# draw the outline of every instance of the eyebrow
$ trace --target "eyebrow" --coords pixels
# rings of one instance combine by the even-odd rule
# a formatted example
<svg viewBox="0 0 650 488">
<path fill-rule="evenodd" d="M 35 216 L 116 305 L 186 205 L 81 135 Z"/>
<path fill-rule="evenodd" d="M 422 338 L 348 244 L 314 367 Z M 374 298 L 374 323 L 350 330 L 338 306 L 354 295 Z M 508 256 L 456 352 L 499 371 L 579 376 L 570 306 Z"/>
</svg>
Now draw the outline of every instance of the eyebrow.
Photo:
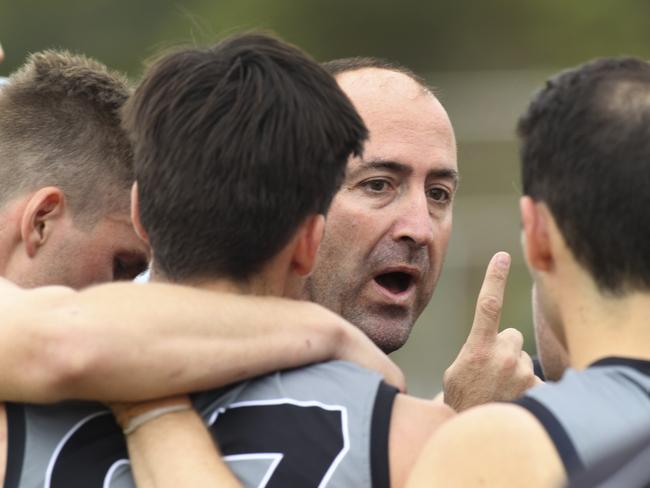
<svg viewBox="0 0 650 488">
<path fill-rule="evenodd" d="M 402 163 L 390 160 L 376 159 L 366 161 L 361 161 L 358 167 L 349 173 L 349 177 L 353 177 L 362 172 L 373 169 L 382 169 L 405 175 L 411 174 L 413 171 L 411 167 Z M 459 180 L 459 174 L 457 170 L 446 168 L 441 169 L 434 169 L 428 172 L 427 178 L 446 179 L 451 180 L 455 188 L 458 184 Z"/>
</svg>

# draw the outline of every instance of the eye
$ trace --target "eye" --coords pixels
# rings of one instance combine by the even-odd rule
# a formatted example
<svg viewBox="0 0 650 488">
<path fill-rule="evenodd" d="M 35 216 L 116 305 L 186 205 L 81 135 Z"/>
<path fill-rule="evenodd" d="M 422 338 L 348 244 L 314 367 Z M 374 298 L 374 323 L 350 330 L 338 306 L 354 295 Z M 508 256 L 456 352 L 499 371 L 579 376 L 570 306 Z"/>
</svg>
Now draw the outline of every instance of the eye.
<svg viewBox="0 0 650 488">
<path fill-rule="evenodd" d="M 362 182 L 361 185 L 364 189 L 371 193 L 380 193 L 385 191 L 389 189 L 390 184 L 388 180 L 382 179 L 373 179 Z"/>
<path fill-rule="evenodd" d="M 439 187 L 434 187 L 427 190 L 427 197 L 437 203 L 448 203 L 451 199 L 451 195 L 449 191 L 443 188 Z"/>
<path fill-rule="evenodd" d="M 148 263 L 145 256 L 138 254 L 121 254 L 115 256 L 113 260 L 113 280 L 115 281 L 132 280 L 141 273 L 147 269 Z"/>
</svg>

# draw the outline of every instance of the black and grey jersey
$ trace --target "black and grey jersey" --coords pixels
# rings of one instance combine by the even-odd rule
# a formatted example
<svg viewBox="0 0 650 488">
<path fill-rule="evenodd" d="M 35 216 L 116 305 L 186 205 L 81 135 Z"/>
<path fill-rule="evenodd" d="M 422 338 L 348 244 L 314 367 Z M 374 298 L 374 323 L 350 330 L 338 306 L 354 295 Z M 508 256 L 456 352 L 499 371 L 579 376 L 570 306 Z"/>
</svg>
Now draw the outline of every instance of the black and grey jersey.
<svg viewBox="0 0 650 488">
<path fill-rule="evenodd" d="M 544 427 L 555 445 L 570 478 L 587 469 L 591 469 L 610 453 L 628 444 L 638 437 L 643 438 L 650 435 L 650 361 L 620 358 L 606 358 L 596 362 L 583 371 L 568 370 L 559 382 L 546 384 L 532 389 L 515 402 L 530 411 Z"/>
<path fill-rule="evenodd" d="M 229 387 L 193 395 L 194 405 L 218 443 L 224 458 L 246 487 L 389 487 L 388 434 L 393 401 L 397 392 L 382 381 L 380 375 L 343 361 L 334 361 L 313 366 L 275 373 Z M 101 405 L 87 402 L 67 402 L 51 406 L 8 404 L 8 459 L 5 488 L 130 488 L 134 486 L 124 439 L 110 412 Z"/>
</svg>

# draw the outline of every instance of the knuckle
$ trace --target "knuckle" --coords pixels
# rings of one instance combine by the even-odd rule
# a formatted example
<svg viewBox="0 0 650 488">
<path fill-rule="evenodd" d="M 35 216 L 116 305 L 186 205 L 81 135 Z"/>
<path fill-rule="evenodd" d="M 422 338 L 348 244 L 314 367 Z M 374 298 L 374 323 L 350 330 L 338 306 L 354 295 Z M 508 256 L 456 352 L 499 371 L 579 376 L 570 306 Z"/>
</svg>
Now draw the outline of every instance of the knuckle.
<svg viewBox="0 0 650 488">
<path fill-rule="evenodd" d="M 507 354 L 502 357 L 500 361 L 501 369 L 504 373 L 508 374 L 512 374 L 517 368 L 518 364 L 518 359 L 512 354 Z"/>
<path fill-rule="evenodd" d="M 515 340 L 517 341 L 522 340 L 523 342 L 523 335 L 518 329 L 512 328 L 506 328 L 499 333 L 500 336 L 514 341 Z"/>
<path fill-rule="evenodd" d="M 478 309 L 481 315 L 495 320 L 499 317 L 501 310 L 501 301 L 497 297 L 488 295 L 480 298 L 478 304 Z"/>
<path fill-rule="evenodd" d="M 467 367 L 482 367 L 484 364 L 489 362 L 492 356 L 492 354 L 489 349 L 481 347 L 476 347 L 474 348 L 468 348 L 464 354 L 462 360 L 463 364 Z"/>
</svg>

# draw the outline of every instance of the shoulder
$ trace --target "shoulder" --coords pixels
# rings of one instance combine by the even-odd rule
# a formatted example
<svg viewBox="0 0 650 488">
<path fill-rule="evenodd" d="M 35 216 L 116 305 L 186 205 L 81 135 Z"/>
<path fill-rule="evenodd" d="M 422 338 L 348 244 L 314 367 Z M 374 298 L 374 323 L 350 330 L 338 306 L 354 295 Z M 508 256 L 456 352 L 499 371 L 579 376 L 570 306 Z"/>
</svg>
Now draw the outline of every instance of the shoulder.
<svg viewBox="0 0 650 488">
<path fill-rule="evenodd" d="M 519 486 L 525 481 L 525 486 L 555 486 L 564 478 L 563 465 L 551 440 L 543 427 L 531 413 L 517 405 L 507 404 L 491 404 L 471 409 L 457 416 L 440 427 L 427 444 L 413 473 L 410 486 L 438 485 L 443 486 Z"/>
<path fill-rule="evenodd" d="M 368 405 L 372 404 L 379 385 L 383 382 L 382 376 L 378 373 L 346 361 L 334 360 L 303 367 L 279 372 L 261 378 L 261 383 L 251 383 L 250 388 L 282 386 L 284 390 L 289 392 L 297 398 L 310 399 L 316 397 L 343 400 L 347 399 L 346 404 L 353 403 L 358 405 L 363 399 L 367 399 Z"/>
</svg>

